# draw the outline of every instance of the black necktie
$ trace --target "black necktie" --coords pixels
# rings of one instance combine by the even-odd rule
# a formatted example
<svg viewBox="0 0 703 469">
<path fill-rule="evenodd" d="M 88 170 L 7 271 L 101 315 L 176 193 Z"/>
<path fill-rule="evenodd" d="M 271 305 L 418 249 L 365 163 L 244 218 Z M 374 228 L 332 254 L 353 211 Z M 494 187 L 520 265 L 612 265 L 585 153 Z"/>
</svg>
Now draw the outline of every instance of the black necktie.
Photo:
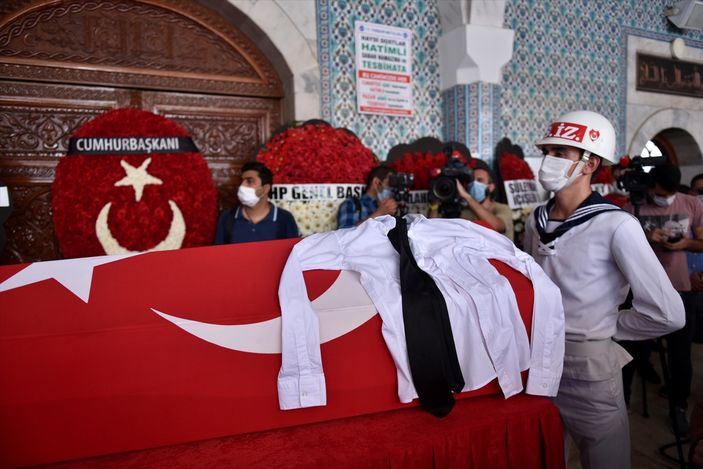
<svg viewBox="0 0 703 469">
<path fill-rule="evenodd" d="M 406 219 L 396 217 L 396 227 L 389 231 L 388 238 L 400 256 L 400 280 L 405 336 L 412 379 L 423 407 L 435 416 L 442 417 L 448 414 L 454 406 L 452 391 L 460 392 L 465 384 L 458 360 L 445 301 L 438 287 L 430 276 L 419 268 L 413 256 L 408 242 Z"/>
</svg>

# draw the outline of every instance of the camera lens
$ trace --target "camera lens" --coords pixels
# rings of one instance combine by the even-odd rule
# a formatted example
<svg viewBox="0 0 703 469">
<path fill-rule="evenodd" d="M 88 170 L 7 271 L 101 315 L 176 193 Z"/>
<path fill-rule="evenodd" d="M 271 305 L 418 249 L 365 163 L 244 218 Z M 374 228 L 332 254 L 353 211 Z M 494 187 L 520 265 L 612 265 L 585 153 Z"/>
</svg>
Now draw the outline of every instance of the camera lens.
<svg viewBox="0 0 703 469">
<path fill-rule="evenodd" d="M 454 198 L 456 190 L 456 184 L 454 178 L 439 177 L 433 186 L 433 194 L 437 199 L 442 200 L 448 200 Z"/>
</svg>

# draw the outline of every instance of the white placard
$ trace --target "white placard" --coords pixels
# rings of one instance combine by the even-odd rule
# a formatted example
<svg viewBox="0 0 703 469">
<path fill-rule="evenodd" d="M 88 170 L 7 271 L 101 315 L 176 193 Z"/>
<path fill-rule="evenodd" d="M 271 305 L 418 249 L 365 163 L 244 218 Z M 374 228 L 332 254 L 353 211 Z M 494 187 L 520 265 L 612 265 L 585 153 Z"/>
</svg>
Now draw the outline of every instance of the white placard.
<svg viewBox="0 0 703 469">
<path fill-rule="evenodd" d="M 591 189 L 596 192 L 603 196 L 613 192 L 613 184 L 597 183 L 595 184 L 591 184 Z"/>
<path fill-rule="evenodd" d="M 541 200 L 536 180 L 526 179 L 517 179 L 513 180 L 504 181 L 504 183 L 508 205 L 512 208 L 530 208 L 539 204 L 543 200 Z"/>
<path fill-rule="evenodd" d="M 364 184 L 274 184 L 270 196 L 273 201 L 293 201 L 345 199 L 351 197 L 362 197 Z"/>
<path fill-rule="evenodd" d="M 355 39 L 357 82 L 357 109 L 359 113 L 401 116 L 413 116 L 412 49 L 412 31 L 408 29 L 357 21 L 355 25 Z"/>
<path fill-rule="evenodd" d="M 6 186 L 2 186 L 1 188 L 0 186 L 0 207 L 9 207 L 9 194 L 8 189 Z"/>
</svg>

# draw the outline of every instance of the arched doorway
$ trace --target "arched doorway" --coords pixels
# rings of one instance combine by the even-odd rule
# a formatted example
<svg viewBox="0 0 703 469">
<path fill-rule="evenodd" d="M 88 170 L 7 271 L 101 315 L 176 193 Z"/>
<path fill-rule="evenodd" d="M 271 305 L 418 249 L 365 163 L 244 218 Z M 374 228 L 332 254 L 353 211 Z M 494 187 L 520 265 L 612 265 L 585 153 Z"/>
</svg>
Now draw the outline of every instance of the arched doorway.
<svg viewBox="0 0 703 469">
<path fill-rule="evenodd" d="M 701 159 L 701 152 L 696 141 L 690 133 L 683 129 L 679 128 L 668 128 L 659 132 L 646 142 L 644 148 L 639 152 L 635 151 L 634 155 L 640 155 L 644 158 L 651 156 L 663 156 L 669 162 L 680 167 L 682 174 L 681 184 L 688 185 L 692 177 L 703 172 L 703 162 Z"/>
<path fill-rule="evenodd" d="M 50 199 L 54 170 L 59 157 L 65 154 L 70 135 L 86 121 L 110 109 L 129 106 L 147 110 L 166 116 L 188 129 L 208 162 L 217 187 L 221 206 L 231 206 L 234 201 L 234 188 L 239 182 L 239 168 L 282 122 L 283 84 L 271 62 L 254 43 L 220 13 L 190 0 L 109 0 L 100 2 L 19 0 L 0 5 L 0 126 L 0 180 L 8 185 L 13 204 L 13 211 L 6 223 L 7 243 L 0 257 L 0 264 L 55 259 L 61 257 L 54 239 Z"/>
</svg>

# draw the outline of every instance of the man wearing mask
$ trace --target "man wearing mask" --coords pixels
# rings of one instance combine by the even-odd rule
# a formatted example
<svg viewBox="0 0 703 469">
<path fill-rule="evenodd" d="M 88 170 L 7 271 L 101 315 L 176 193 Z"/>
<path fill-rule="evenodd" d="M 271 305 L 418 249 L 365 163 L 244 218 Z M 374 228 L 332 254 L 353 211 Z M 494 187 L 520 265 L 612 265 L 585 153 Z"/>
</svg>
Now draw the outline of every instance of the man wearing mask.
<svg viewBox="0 0 703 469">
<path fill-rule="evenodd" d="M 684 326 L 684 311 L 681 299 L 669 280 L 636 219 L 591 190 L 591 178 L 601 164 L 614 165 L 615 132 L 611 123 L 602 115 L 589 111 L 574 111 L 560 117 L 550 125 L 545 136 L 535 143 L 545 155 L 538 176 L 545 189 L 555 196 L 534 210 L 527 221 L 524 246 L 561 290 L 565 317 L 565 351 L 563 372 L 555 401 L 564 425 L 566 447 L 572 439 L 579 449 L 581 464 L 584 469 L 628 469 L 630 465 L 629 422 L 622 389 L 621 367 L 631 358 L 613 339 L 641 340 L 662 336 Z M 632 308 L 619 310 L 629 290 L 633 293 Z"/>
<path fill-rule="evenodd" d="M 218 221 L 217 230 L 214 244 L 226 244 L 292 238 L 299 236 L 298 228 L 292 213 L 277 207 L 268 200 L 272 188 L 273 178 L 271 171 L 264 165 L 258 162 L 247 162 L 242 167 L 242 180 L 237 194 L 241 205 L 235 208 L 223 211 Z"/>
<path fill-rule="evenodd" d="M 650 181 L 646 202 L 640 209 L 639 216 L 647 238 L 668 275 L 675 289 L 680 293 L 686 309 L 686 324 L 684 328 L 666 336 L 670 376 L 668 394 L 674 405 L 672 416 L 674 430 L 681 436 L 688 434 L 687 401 L 690 394 L 692 373 L 691 348 L 695 324 L 695 309 L 691 278 L 689 271 L 686 252 L 703 252 L 703 203 L 695 196 L 677 192 L 682 177 L 679 167 L 669 164 L 653 167 L 650 172 Z M 634 208 L 631 204 L 623 207 L 633 213 Z"/>
<path fill-rule="evenodd" d="M 352 197 L 348 198 L 340 205 L 337 218 L 337 228 L 349 228 L 357 225 L 369 218 L 374 218 L 384 215 L 395 215 L 397 208 L 397 204 L 392 190 L 389 184 L 391 174 L 395 174 L 395 170 L 389 167 L 383 166 L 378 166 L 371 170 L 367 176 L 366 187 L 366 192 L 360 197 Z"/>
<path fill-rule="evenodd" d="M 493 201 L 491 196 L 495 189 L 488 165 L 481 160 L 471 159 L 474 180 L 466 188 L 457 178 L 456 183 L 457 193 L 465 205 L 460 212 L 460 217 L 470 221 L 481 220 L 500 233 L 504 234 L 513 240 L 512 212 L 506 204 L 501 204 Z M 440 216 L 441 206 L 438 202 L 429 202 L 428 207 L 428 218 L 435 218 Z"/>
<path fill-rule="evenodd" d="M 474 184 L 479 183 L 473 191 L 477 193 L 478 199 L 474 198 L 473 202 L 466 198 L 462 193 L 467 191 L 458 191 L 467 202 L 467 209 L 462 212 L 462 218 L 474 221 L 479 219 L 488 223 L 497 231 L 512 240 L 514 239 L 514 231 L 511 208 L 506 204 L 496 202 L 493 197 L 496 190 L 496 186 L 490 169 L 487 163 L 479 159 L 473 159 L 470 164 L 473 170 Z"/>
</svg>

